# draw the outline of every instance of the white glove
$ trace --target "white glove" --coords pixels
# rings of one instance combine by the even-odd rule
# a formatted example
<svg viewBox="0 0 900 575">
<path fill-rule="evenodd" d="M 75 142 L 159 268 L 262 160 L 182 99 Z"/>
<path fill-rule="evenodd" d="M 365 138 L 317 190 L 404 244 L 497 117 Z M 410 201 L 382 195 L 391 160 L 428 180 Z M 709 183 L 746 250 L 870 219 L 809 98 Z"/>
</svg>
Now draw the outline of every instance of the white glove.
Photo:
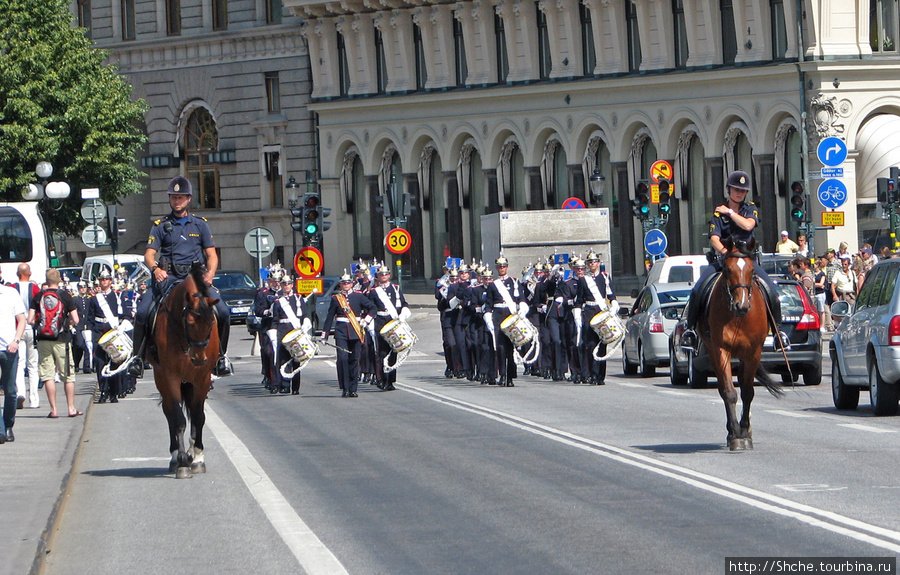
<svg viewBox="0 0 900 575">
<path fill-rule="evenodd" d="M 402 321 L 406 321 L 410 316 L 411 318 L 411 312 L 409 308 L 407 307 L 403 307 L 400 312 L 399 315 L 399 319 Z"/>
<path fill-rule="evenodd" d="M 120 331 L 130 331 L 134 329 L 134 327 L 131 321 L 126 319 L 125 320 L 121 320 L 117 329 Z"/>
<path fill-rule="evenodd" d="M 459 305 L 459 300 L 460 299 L 455 296 L 449 300 L 450 309 L 456 309 Z"/>
<path fill-rule="evenodd" d="M 310 332 L 312 328 L 312 323 L 310 319 L 308 318 L 303 318 L 301 326 L 302 331 L 305 332 Z"/>
<path fill-rule="evenodd" d="M 612 301 L 609 306 L 610 313 L 613 315 L 617 315 L 620 308 L 620 306 L 617 300 L 612 300 Z"/>
<path fill-rule="evenodd" d="M 525 319 L 527 316 L 529 309 L 528 305 L 524 302 L 520 302 L 518 308 L 518 314 L 520 318 Z"/>
</svg>

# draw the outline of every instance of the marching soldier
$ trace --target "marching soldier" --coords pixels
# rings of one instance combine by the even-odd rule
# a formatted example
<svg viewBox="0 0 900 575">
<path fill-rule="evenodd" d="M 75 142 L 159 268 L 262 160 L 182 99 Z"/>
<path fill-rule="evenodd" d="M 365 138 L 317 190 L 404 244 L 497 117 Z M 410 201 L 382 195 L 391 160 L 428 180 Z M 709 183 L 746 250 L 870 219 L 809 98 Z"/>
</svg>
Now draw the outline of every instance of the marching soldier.
<svg viewBox="0 0 900 575">
<path fill-rule="evenodd" d="M 544 303 L 545 312 L 541 323 L 542 332 L 546 332 L 546 344 L 542 346 L 542 357 L 546 357 L 548 373 L 544 378 L 551 378 L 555 381 L 563 381 L 567 369 L 565 337 L 566 300 L 563 287 L 564 281 L 561 276 L 562 269 L 551 267 L 550 271 L 539 289 L 539 297 Z"/>
<path fill-rule="evenodd" d="M 464 263 L 458 268 L 458 281 L 450 286 L 448 293 L 450 306 L 455 316 L 451 318 L 456 357 L 458 358 L 460 372 L 456 377 L 464 377 L 471 381 L 475 379 L 475 368 L 472 362 L 471 348 L 467 339 L 467 329 L 472 317 L 471 308 L 466 308 L 465 303 L 472 286 L 471 281 L 471 271 L 468 265 Z"/>
<path fill-rule="evenodd" d="M 494 263 L 499 277 L 487 285 L 485 305 L 485 321 L 493 324 L 497 367 L 500 380 L 498 384 L 502 387 L 513 387 L 517 374 L 513 344 L 501 329 L 502 322 L 511 315 L 516 314 L 523 318 L 527 316 L 528 308 L 520 292 L 519 283 L 515 278 L 508 275 L 508 259 L 501 254 Z"/>
<path fill-rule="evenodd" d="M 376 287 L 370 291 L 369 298 L 376 311 L 374 323 L 374 332 L 380 335 L 381 331 L 388 322 L 395 320 L 405 321 L 411 314 L 409 307 L 399 285 L 391 283 L 391 271 L 385 264 L 377 269 L 376 278 Z M 391 363 L 396 364 L 397 354 L 383 337 L 376 339 L 376 361 L 375 365 L 377 385 L 385 391 L 390 391 L 395 389 L 397 370 L 393 370 L 385 374 L 384 365 L 385 357 Z"/>
<path fill-rule="evenodd" d="M 78 312 L 79 319 L 79 323 L 75 328 L 74 358 L 77 372 L 78 371 L 80 362 L 84 364 L 82 370 L 86 375 L 92 373 L 93 369 L 93 347 L 92 332 L 89 328 L 88 320 L 91 297 L 88 293 L 88 283 L 80 280 L 77 285 L 78 293 L 74 298 Z"/>
<path fill-rule="evenodd" d="M 583 360 L 581 352 L 583 345 L 581 332 L 582 324 L 582 309 L 575 304 L 578 282 L 585 274 L 586 264 L 581 258 L 573 258 L 570 263 L 572 273 L 569 279 L 559 284 L 560 291 L 557 292 L 564 299 L 565 311 L 565 341 L 567 352 L 567 360 L 572 382 L 576 384 L 582 383 L 582 368 Z"/>
<path fill-rule="evenodd" d="M 578 290 L 576 296 L 576 307 L 581 307 L 583 315 L 581 332 L 583 345 L 582 354 L 582 380 L 594 385 L 605 385 L 606 361 L 598 361 L 594 359 L 594 349 L 600 347 L 596 350 L 600 356 L 605 355 L 607 347 L 590 325 L 592 318 L 602 311 L 608 309 L 607 299 L 616 300 L 605 275 L 600 271 L 600 260 L 598 255 L 592 251 L 587 256 L 588 271 L 578 281 Z"/>
<path fill-rule="evenodd" d="M 91 299 L 88 314 L 88 324 L 91 330 L 97 369 L 97 378 L 100 391 L 99 402 L 104 403 L 108 400 L 112 403 L 117 403 L 119 397 L 124 396 L 122 372 L 105 378 L 101 374 L 102 368 L 110 362 L 109 356 L 99 343 L 102 336 L 108 331 L 118 328 L 121 321 L 129 318 L 121 294 L 112 289 L 112 275 L 107 269 L 103 269 L 98 276 L 100 284 L 100 291 Z"/>
<path fill-rule="evenodd" d="M 272 321 L 277 327 L 277 350 L 270 393 L 290 393 L 298 396 L 301 378 L 299 370 L 290 380 L 281 375 L 281 367 L 290 363 L 292 373 L 297 368 L 292 359 L 292 355 L 283 343 L 283 339 L 291 330 L 311 331 L 312 323 L 307 312 L 305 299 L 301 296 L 293 293 L 294 283 L 290 276 L 286 275 L 281 278 L 281 296 L 272 303 L 271 312 Z"/>
<path fill-rule="evenodd" d="M 448 271 L 437 283 L 435 289 L 435 296 L 438 301 L 437 308 L 439 312 L 443 347 L 446 366 L 445 373 L 446 378 L 458 377 L 463 368 L 455 332 L 454 325 L 458 317 L 458 299 L 454 300 L 455 306 L 450 303 L 455 296 L 451 296 L 451 290 L 455 291 L 455 287 L 458 283 L 458 271 L 454 268 Z"/>
<path fill-rule="evenodd" d="M 272 383 L 276 381 L 275 366 L 275 343 L 272 338 L 277 335 L 277 326 L 273 325 L 272 310 L 272 305 L 280 295 L 280 283 L 284 275 L 281 266 L 272 266 L 269 270 L 266 286 L 258 290 L 254 302 L 254 314 L 261 319 L 258 332 L 263 379 L 262 383 L 265 388 L 271 391 L 279 387 Z"/>
<path fill-rule="evenodd" d="M 365 294 L 352 290 L 353 278 L 345 272 L 339 279 L 339 291 L 332 295 L 330 307 L 324 324 L 321 339 L 327 345 L 329 331 L 334 325 L 334 336 L 337 349 L 337 370 L 339 386 L 342 391 L 342 397 L 356 398 L 359 379 L 359 366 L 360 350 L 365 339 L 364 324 L 369 322 L 376 307 Z"/>
</svg>

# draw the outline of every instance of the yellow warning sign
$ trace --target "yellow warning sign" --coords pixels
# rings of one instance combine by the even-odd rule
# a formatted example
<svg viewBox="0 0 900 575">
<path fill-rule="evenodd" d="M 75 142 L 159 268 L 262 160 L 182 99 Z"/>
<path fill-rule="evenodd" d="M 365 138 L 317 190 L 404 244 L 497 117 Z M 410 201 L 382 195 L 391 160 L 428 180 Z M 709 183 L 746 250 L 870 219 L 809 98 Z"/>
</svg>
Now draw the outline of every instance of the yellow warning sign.
<svg viewBox="0 0 900 575">
<path fill-rule="evenodd" d="M 822 226 L 844 226 L 845 222 L 844 218 L 845 214 L 844 212 L 833 211 L 831 212 L 822 212 Z"/>
<path fill-rule="evenodd" d="M 319 294 L 323 293 L 323 278 L 316 278 L 314 279 L 299 279 L 296 283 L 296 289 L 297 293 L 305 296 L 310 294 L 314 291 Z"/>
</svg>

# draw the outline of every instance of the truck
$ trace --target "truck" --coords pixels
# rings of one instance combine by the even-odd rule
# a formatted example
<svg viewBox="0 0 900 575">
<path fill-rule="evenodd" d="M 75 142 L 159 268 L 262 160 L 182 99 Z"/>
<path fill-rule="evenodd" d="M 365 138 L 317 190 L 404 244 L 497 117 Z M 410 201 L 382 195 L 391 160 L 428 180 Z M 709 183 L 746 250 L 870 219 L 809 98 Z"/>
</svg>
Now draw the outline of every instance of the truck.
<svg viewBox="0 0 900 575">
<path fill-rule="evenodd" d="M 587 208 L 583 209 L 569 209 L 501 212 L 481 216 L 482 242 L 482 253 L 486 263 L 491 264 L 501 252 L 510 261 L 510 275 L 516 275 L 539 261 L 544 262 L 555 254 L 574 254 L 583 258 L 591 251 L 598 253 L 608 272 L 612 272 L 609 208 Z"/>
</svg>

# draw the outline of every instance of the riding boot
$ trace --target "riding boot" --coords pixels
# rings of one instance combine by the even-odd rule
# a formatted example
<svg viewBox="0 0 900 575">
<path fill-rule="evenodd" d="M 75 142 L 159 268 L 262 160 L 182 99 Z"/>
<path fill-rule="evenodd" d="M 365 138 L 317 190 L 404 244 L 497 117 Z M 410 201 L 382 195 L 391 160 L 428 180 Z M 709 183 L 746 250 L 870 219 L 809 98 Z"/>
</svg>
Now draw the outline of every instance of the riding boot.
<svg viewBox="0 0 900 575">
<path fill-rule="evenodd" d="M 145 327 L 144 322 L 136 322 L 134 326 L 133 335 L 133 352 L 127 372 L 135 378 L 141 378 L 144 370 L 144 355 L 146 346 Z"/>
<path fill-rule="evenodd" d="M 221 322 L 217 321 L 219 340 L 219 357 L 213 373 L 217 376 L 227 376 L 233 374 L 233 368 L 230 361 L 226 356 L 228 344 L 228 340 L 230 335 L 230 326 L 224 321 Z"/>
</svg>

